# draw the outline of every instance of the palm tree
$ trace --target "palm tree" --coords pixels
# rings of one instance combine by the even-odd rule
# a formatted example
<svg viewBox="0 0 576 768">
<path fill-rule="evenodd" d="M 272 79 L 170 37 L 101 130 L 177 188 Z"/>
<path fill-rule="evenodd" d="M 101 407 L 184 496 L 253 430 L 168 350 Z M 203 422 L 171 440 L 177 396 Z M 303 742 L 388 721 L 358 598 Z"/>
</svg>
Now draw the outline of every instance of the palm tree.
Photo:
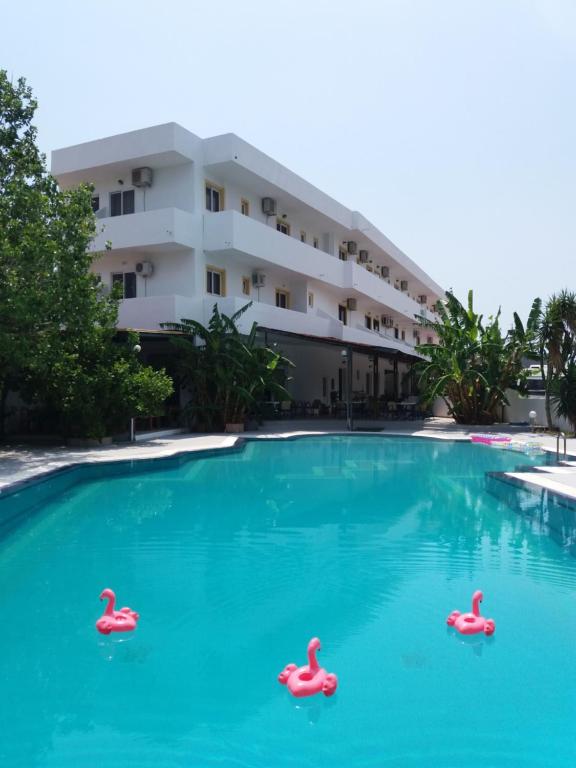
<svg viewBox="0 0 576 768">
<path fill-rule="evenodd" d="M 559 387 L 557 380 L 567 376 L 571 364 L 575 362 L 576 350 L 576 294 L 565 289 L 551 297 L 541 315 L 538 331 L 538 349 L 542 375 L 545 386 L 545 400 L 548 428 L 554 429 L 552 414 L 552 399 L 558 404 L 558 394 L 565 390 Z M 557 406 L 557 415 L 565 415 L 558 412 Z"/>
</svg>

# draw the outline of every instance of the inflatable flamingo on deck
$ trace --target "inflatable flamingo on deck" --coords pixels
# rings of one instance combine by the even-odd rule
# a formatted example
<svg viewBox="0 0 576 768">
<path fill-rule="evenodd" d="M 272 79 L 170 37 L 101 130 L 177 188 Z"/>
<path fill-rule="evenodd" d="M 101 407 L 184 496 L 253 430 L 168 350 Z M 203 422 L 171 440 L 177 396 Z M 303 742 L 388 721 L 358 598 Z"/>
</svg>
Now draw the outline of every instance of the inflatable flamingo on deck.
<svg viewBox="0 0 576 768">
<path fill-rule="evenodd" d="M 278 676 L 279 683 L 287 685 L 291 694 L 296 697 L 305 697 L 321 692 L 326 696 L 332 696 L 336 690 L 338 682 L 336 674 L 327 673 L 325 669 L 319 667 L 316 657 L 316 653 L 321 647 L 320 640 L 316 637 L 311 639 L 308 645 L 308 664 L 298 668 L 294 663 L 288 664 Z"/>
<path fill-rule="evenodd" d="M 107 588 L 100 594 L 100 600 L 107 599 L 109 600 L 103 615 L 96 621 L 96 627 L 101 634 L 109 634 L 112 632 L 123 632 L 135 630 L 139 614 L 127 607 L 121 608 L 119 612 L 114 610 L 116 595 L 111 589 Z"/>
<path fill-rule="evenodd" d="M 495 623 L 493 619 L 486 619 L 480 615 L 479 609 L 479 605 L 483 598 L 482 591 L 478 590 L 473 593 L 472 613 L 461 613 L 457 610 L 452 612 L 447 619 L 447 624 L 454 627 L 460 634 L 469 635 L 483 632 L 488 636 L 493 634 L 495 630 Z"/>
</svg>

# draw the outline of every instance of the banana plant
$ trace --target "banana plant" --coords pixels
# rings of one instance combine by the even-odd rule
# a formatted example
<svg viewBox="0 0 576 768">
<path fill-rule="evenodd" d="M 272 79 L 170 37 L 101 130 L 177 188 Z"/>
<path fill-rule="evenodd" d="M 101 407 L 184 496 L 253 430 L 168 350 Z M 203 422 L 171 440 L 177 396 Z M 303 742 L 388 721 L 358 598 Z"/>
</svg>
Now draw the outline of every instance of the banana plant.
<svg viewBox="0 0 576 768">
<path fill-rule="evenodd" d="M 473 306 L 473 292 L 469 290 L 466 308 L 450 291 L 446 295 L 446 300 L 437 307 L 439 322 L 423 321 L 426 326 L 434 330 L 438 338 L 438 343 L 418 345 L 417 350 L 426 358 L 417 366 L 420 376 L 420 385 L 424 402 L 430 404 L 438 397 L 443 399 L 456 422 L 466 424 L 489 424 L 500 420 L 502 406 L 507 404 L 506 389 L 521 387 L 523 378 L 523 357 L 529 348 L 535 332 L 530 326 L 525 328 L 517 314 L 514 315 L 514 327 L 504 334 L 500 326 L 500 311 L 483 323 L 483 316 L 476 313 Z"/>
<path fill-rule="evenodd" d="M 285 369 L 293 364 L 275 350 L 259 345 L 257 339 L 257 323 L 253 324 L 247 335 L 241 334 L 236 323 L 252 304 L 248 303 L 230 317 L 220 312 L 216 303 L 207 326 L 194 320 L 182 319 L 180 323 L 163 323 L 163 327 L 179 333 L 172 341 L 179 354 L 179 371 L 182 383 L 190 390 L 192 397 L 187 409 L 195 426 L 200 429 L 221 431 L 227 423 L 243 423 L 248 412 L 256 410 L 267 395 L 282 400 L 292 399 L 284 386 L 286 378 Z"/>
</svg>

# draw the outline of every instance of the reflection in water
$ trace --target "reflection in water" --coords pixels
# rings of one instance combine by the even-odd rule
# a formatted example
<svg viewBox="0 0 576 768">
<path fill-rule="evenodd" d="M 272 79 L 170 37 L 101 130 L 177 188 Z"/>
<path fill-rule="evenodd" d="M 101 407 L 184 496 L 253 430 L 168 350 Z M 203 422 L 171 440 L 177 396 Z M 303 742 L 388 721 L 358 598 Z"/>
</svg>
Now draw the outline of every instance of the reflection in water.
<svg viewBox="0 0 576 768">
<path fill-rule="evenodd" d="M 0 699 L 0 721 L 9 737 L 0 741 L 1 764 L 29 766 L 87 764 L 78 758 L 83 742 L 92 744 L 101 766 L 114 765 L 111 746 L 119 739 L 128 761 L 141 765 L 153 746 L 163 745 L 159 764 L 200 764 L 207 753 L 223 764 L 265 765 L 314 764 L 307 756 L 321 750 L 316 764 L 347 765 L 361 749 L 354 734 L 374 734 L 369 759 L 394 745 L 398 754 L 419 748 L 406 713 L 406 700 L 414 710 L 414 720 L 426 726 L 428 745 L 448 727 L 437 703 L 448 668 L 483 656 L 496 666 L 503 643 L 484 637 L 447 639 L 443 628 L 447 613 L 482 583 L 490 592 L 497 627 L 516 611 L 515 598 L 522 591 L 536 601 L 544 631 L 555 637 L 555 595 L 575 589 L 574 561 L 563 559 L 547 535 L 572 550 L 575 524 L 567 511 L 549 506 L 517 515 L 485 491 L 485 470 L 505 471 L 529 458 L 472 445 L 355 437 L 250 443 L 246 450 L 188 461 L 180 459 L 115 473 L 80 484 L 67 489 L 65 503 L 46 502 L 40 515 L 29 514 L 5 539 L 0 556 L 0 577 L 11 587 L 0 594 L 2 614 L 19 617 L 17 623 L 4 625 L 0 672 L 5 694 Z M 315 634 L 326 642 L 321 663 L 338 674 L 341 683 L 335 698 L 293 702 L 275 680 L 279 670 Z M 142 613 L 137 631 L 129 638 L 97 640 L 94 623 L 99 614 L 98 596 L 105 585 L 116 588 Z M 471 739 L 470 724 L 454 717 L 450 740 Z M 529 748 L 531 736 L 518 732 L 519 749 Z M 303 721 L 316 734 L 311 742 L 300 731 Z M 471 654 L 459 654 L 461 644 L 471 645 Z M 492 700 L 502 724 L 507 715 Z M 428 720 L 437 708 L 438 723 Z"/>
</svg>

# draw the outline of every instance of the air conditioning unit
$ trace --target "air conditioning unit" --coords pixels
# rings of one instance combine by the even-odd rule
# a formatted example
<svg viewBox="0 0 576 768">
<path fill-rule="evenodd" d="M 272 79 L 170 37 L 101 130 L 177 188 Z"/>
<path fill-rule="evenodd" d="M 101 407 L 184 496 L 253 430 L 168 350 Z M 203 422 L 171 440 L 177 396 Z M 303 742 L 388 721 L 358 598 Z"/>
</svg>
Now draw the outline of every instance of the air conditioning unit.
<svg viewBox="0 0 576 768">
<path fill-rule="evenodd" d="M 418 298 L 418 303 L 423 304 L 427 304 L 428 297 L 426 296 L 428 295 L 419 295 Z"/>
<path fill-rule="evenodd" d="M 401 280 L 400 283 L 400 290 L 404 292 L 406 292 L 408 289 L 408 281 L 406 280 Z"/>
<path fill-rule="evenodd" d="M 392 316 L 386 315 L 382 315 L 381 318 L 382 323 L 384 327 L 391 328 L 394 326 L 394 320 Z"/>
<path fill-rule="evenodd" d="M 139 188 L 142 187 L 149 187 L 152 185 L 153 177 L 153 170 L 149 167 L 140 167 L 132 170 L 131 176 L 132 180 L 132 185 Z"/>
<path fill-rule="evenodd" d="M 256 288 L 260 288 L 265 286 L 265 280 L 266 276 L 265 273 L 259 272 L 254 272 L 252 275 L 252 285 Z"/>
<path fill-rule="evenodd" d="M 357 299 L 355 298 L 347 298 L 346 301 L 346 306 L 348 310 L 352 311 L 356 311 L 357 309 Z"/>
<path fill-rule="evenodd" d="M 347 250 L 349 254 L 354 255 L 357 253 L 357 243 L 354 241 L 348 241 L 347 244 Z"/>
<path fill-rule="evenodd" d="M 380 271 L 381 269 L 381 274 L 383 278 L 388 278 L 390 274 L 390 270 L 388 266 L 381 266 Z"/>
<path fill-rule="evenodd" d="M 275 199 L 270 197 L 263 197 L 261 203 L 262 201 L 262 213 L 271 216 L 276 215 L 277 211 L 277 203 Z"/>
<path fill-rule="evenodd" d="M 152 262 L 149 261 L 137 262 L 135 269 L 138 274 L 145 278 L 152 276 L 154 270 L 154 266 Z"/>
<path fill-rule="evenodd" d="M 369 252 L 366 250 L 360 250 L 358 256 L 360 264 L 361 263 L 367 263 L 369 259 Z"/>
</svg>

